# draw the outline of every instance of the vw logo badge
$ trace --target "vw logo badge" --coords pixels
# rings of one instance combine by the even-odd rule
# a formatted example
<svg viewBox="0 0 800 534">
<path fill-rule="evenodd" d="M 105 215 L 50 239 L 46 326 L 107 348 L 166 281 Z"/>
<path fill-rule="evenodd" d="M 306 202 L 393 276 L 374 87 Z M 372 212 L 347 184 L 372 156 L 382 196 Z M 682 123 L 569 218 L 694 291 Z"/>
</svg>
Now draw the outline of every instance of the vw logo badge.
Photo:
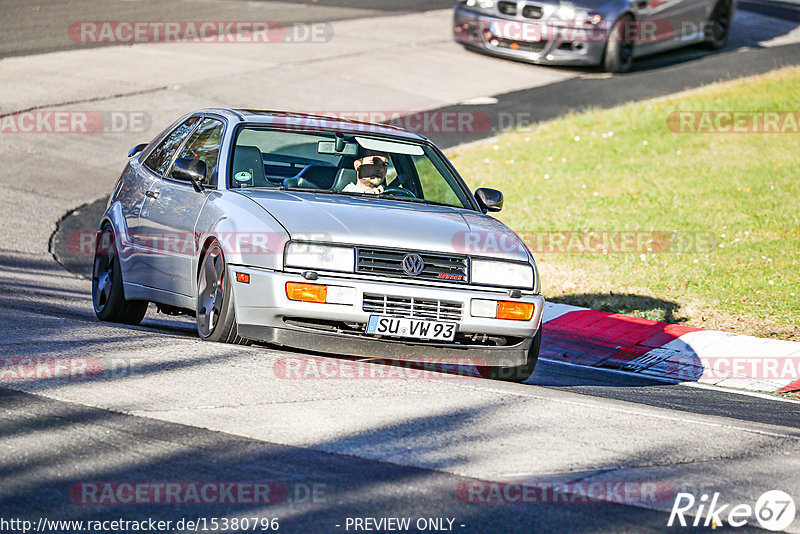
<svg viewBox="0 0 800 534">
<path fill-rule="evenodd" d="M 407 254 L 403 259 L 402 263 L 402 267 L 404 272 L 409 275 L 415 276 L 420 274 L 423 270 L 425 266 L 424 262 L 421 256 L 417 254 Z"/>
</svg>

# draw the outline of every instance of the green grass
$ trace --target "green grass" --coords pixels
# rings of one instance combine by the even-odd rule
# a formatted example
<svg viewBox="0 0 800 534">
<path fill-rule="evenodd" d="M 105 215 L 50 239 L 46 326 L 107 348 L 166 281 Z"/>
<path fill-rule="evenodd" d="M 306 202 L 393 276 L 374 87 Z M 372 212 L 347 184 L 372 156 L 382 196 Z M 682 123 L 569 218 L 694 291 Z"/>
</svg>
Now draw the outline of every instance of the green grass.
<svg viewBox="0 0 800 534">
<path fill-rule="evenodd" d="M 683 134 L 671 132 L 666 119 L 675 110 L 800 111 L 800 69 L 792 68 L 657 100 L 574 114 L 522 131 L 505 132 L 496 140 L 453 150 L 448 154 L 472 187 L 494 187 L 506 193 L 505 209 L 498 217 L 518 232 L 639 230 L 690 233 L 711 237 L 715 245 L 701 252 L 687 253 L 535 254 L 542 273 L 544 294 L 554 300 L 658 319 L 763 336 L 800 339 L 800 134 Z"/>
</svg>

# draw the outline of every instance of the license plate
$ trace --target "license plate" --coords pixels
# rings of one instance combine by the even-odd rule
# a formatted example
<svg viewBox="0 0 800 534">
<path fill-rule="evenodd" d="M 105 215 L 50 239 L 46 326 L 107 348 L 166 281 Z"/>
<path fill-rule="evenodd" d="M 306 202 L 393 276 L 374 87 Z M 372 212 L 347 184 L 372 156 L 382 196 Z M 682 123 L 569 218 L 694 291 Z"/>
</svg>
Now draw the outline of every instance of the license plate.
<svg viewBox="0 0 800 534">
<path fill-rule="evenodd" d="M 368 322 L 366 332 L 368 334 L 381 335 L 393 337 L 400 337 L 444 341 L 453 341 L 456 331 L 456 323 L 433 321 L 375 315 L 371 315 Z"/>
<path fill-rule="evenodd" d="M 526 42 L 535 43 L 540 42 L 545 39 L 547 28 L 539 24 L 533 23 L 510 21 L 501 23 L 496 21 L 490 25 L 489 31 L 492 35 L 504 39 L 520 42 Z"/>
</svg>

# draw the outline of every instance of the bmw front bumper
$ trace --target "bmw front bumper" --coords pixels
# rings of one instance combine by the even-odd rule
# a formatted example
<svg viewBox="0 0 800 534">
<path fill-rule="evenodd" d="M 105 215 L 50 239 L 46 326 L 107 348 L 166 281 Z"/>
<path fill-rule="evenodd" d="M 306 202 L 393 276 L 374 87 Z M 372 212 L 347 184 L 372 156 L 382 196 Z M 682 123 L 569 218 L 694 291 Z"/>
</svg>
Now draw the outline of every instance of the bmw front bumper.
<svg viewBox="0 0 800 534">
<path fill-rule="evenodd" d="M 406 284 L 363 279 L 345 275 L 321 275 L 312 282 L 305 279 L 298 273 L 274 271 L 231 265 L 227 276 L 232 283 L 239 334 L 247 338 L 307 350 L 359 356 L 428 362 L 471 363 L 490 366 L 516 366 L 524 364 L 533 339 L 541 325 L 544 297 L 525 293 L 518 299 L 509 298 L 508 291 Z M 434 342 L 401 338 L 378 337 L 365 334 L 363 326 L 375 312 L 364 310 L 364 293 L 392 297 L 434 300 L 461 304 L 461 318 L 457 320 L 457 336 L 455 342 Z M 472 299 L 527 302 L 534 304 L 535 310 L 530 321 L 505 320 L 472 316 Z M 287 282 L 315 283 L 337 288 L 340 304 L 289 301 L 286 295 Z M 236 273 L 249 275 L 249 284 L 236 281 Z M 389 310 L 384 315 L 395 315 Z"/>
<path fill-rule="evenodd" d="M 532 20 L 513 20 L 477 13 L 464 8 L 459 4 L 454 9 L 454 36 L 456 41 L 469 48 L 494 55 L 536 64 L 570 65 L 577 66 L 594 66 L 602 63 L 607 40 L 607 30 L 602 27 L 586 28 L 566 27 L 557 23 Z M 503 32 L 495 31 L 499 24 L 507 29 Z"/>
</svg>

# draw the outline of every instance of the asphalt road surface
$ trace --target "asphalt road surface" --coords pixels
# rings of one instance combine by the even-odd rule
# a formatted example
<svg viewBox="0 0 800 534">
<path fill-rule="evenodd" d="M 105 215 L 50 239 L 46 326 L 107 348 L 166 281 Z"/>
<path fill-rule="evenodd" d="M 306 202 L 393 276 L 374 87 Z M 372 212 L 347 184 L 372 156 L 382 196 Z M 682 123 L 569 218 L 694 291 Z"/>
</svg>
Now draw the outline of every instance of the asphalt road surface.
<svg viewBox="0 0 800 534">
<path fill-rule="evenodd" d="M 405 518 L 452 526 L 454 532 L 707 532 L 711 527 L 666 527 L 677 492 L 719 496 L 723 503 L 754 505 L 764 491 L 780 489 L 800 499 L 800 403 L 774 397 L 672 384 L 542 360 L 530 384 L 504 384 L 448 372 L 414 373 L 406 367 L 261 346 L 243 347 L 199 342 L 190 319 L 157 315 L 152 307 L 141 327 L 100 324 L 93 315 L 85 273 L 91 257 L 68 252 L 67 237 L 92 228 L 131 145 L 150 138 L 181 112 L 212 105 L 349 110 L 480 109 L 499 127 L 502 112 L 537 121 L 573 109 L 659 95 L 800 62 L 795 21 L 745 13 L 738 15 L 736 36 L 728 49 L 715 55 L 692 48 L 640 62 L 634 74 L 607 78 L 592 71 L 533 67 L 465 52 L 450 41 L 447 11 L 417 12 L 450 6 L 425 2 L 160 2 L 142 1 L 1 3 L 0 54 L 10 56 L 0 62 L 0 99 L 4 110 L 57 109 L 146 112 L 148 127 L 91 135 L 0 135 L 0 183 L 4 185 L 6 206 L 0 213 L 0 357 L 13 366 L 0 369 L 0 531 L 22 531 L 1 521 L 148 519 L 173 521 L 169 531 L 196 530 L 177 521 L 220 518 L 279 519 L 281 532 L 352 532 L 355 518 Z M 70 42 L 63 28 L 74 20 L 186 20 L 214 17 L 227 20 L 329 21 L 337 38 L 321 46 L 262 48 L 166 45 L 90 48 Z M 190 488 L 234 484 L 242 488 L 267 484 L 273 498 L 255 502 L 247 492 L 233 501 L 200 503 L 186 498 Z M 286 378 L 280 371 L 290 359 L 315 363 L 337 371 L 343 365 L 361 365 L 372 378 Z M 49 357 L 91 372 L 64 379 L 16 376 L 12 362 Z M 390 77 L 371 86 L 352 73 L 362 65 L 394 65 L 405 70 L 403 84 Z M 430 136 L 448 147 L 493 134 L 491 127 L 483 131 Z M 523 483 L 540 491 L 519 503 L 512 491 L 484 502 L 489 489 L 518 488 Z M 178 502 L 146 492 L 161 484 L 179 485 Z M 593 483 L 606 493 L 603 503 L 584 503 L 579 495 Z M 616 495 L 617 487 L 659 489 L 655 493 Z M 128 488 L 143 489 L 137 505 L 127 501 Z M 43 530 L 76 532 L 78 527 L 47 524 Z M 98 504 L 91 500 L 97 487 L 110 491 Z M 752 516 L 746 527 L 727 530 L 754 531 L 760 524 Z M 498 103 L 466 107 L 465 102 L 485 102 L 490 96 Z M 799 519 L 788 530 L 800 533 Z"/>
<path fill-rule="evenodd" d="M 66 31 L 65 22 L 130 20 L 141 21 L 275 21 L 283 24 L 320 22 L 349 19 L 366 19 L 373 16 L 409 13 L 450 7 L 452 2 L 447 0 L 301 0 L 278 2 L 265 0 L 103 0 L 99 2 L 95 0 L 37 0 L 33 2 L 22 0 L 3 0 L 0 5 L 0 57 L 33 54 L 87 47 L 85 44 L 73 42 Z M 109 46 L 99 44 L 91 46 Z"/>
<path fill-rule="evenodd" d="M 282 360 L 309 356 L 262 346 L 242 348 L 198 342 L 189 322 L 151 314 L 140 328 L 97 323 L 90 308 L 87 282 L 70 277 L 53 264 L 7 254 L 3 256 L 0 302 L 5 312 L 2 357 L 23 358 L 59 357 L 66 361 L 99 360 L 104 373 L 84 378 L 7 380 L 0 393 L 2 439 L 0 505 L 2 517 L 57 520 L 244 517 L 279 517 L 282 532 L 338 532 L 348 517 L 453 517 L 462 532 L 598 531 L 631 532 L 666 531 L 667 509 L 678 490 L 700 494 L 720 491 L 727 501 L 746 501 L 773 487 L 796 493 L 795 473 L 800 466 L 800 404 L 715 390 L 697 389 L 542 360 L 532 384 L 504 384 L 453 374 L 430 372 L 425 379 L 285 379 L 278 370 Z M 93 484 L 226 483 L 270 483 L 282 488 L 275 503 L 127 503 L 114 492 L 99 504 L 82 500 L 83 488 Z M 478 481 L 533 484 L 544 488 L 556 483 L 657 484 L 667 495 L 654 502 L 569 503 L 571 493 L 557 493 L 541 502 L 472 502 L 462 488 Z M 390 375 L 386 365 L 363 363 L 381 370 L 373 376 Z"/>
</svg>

